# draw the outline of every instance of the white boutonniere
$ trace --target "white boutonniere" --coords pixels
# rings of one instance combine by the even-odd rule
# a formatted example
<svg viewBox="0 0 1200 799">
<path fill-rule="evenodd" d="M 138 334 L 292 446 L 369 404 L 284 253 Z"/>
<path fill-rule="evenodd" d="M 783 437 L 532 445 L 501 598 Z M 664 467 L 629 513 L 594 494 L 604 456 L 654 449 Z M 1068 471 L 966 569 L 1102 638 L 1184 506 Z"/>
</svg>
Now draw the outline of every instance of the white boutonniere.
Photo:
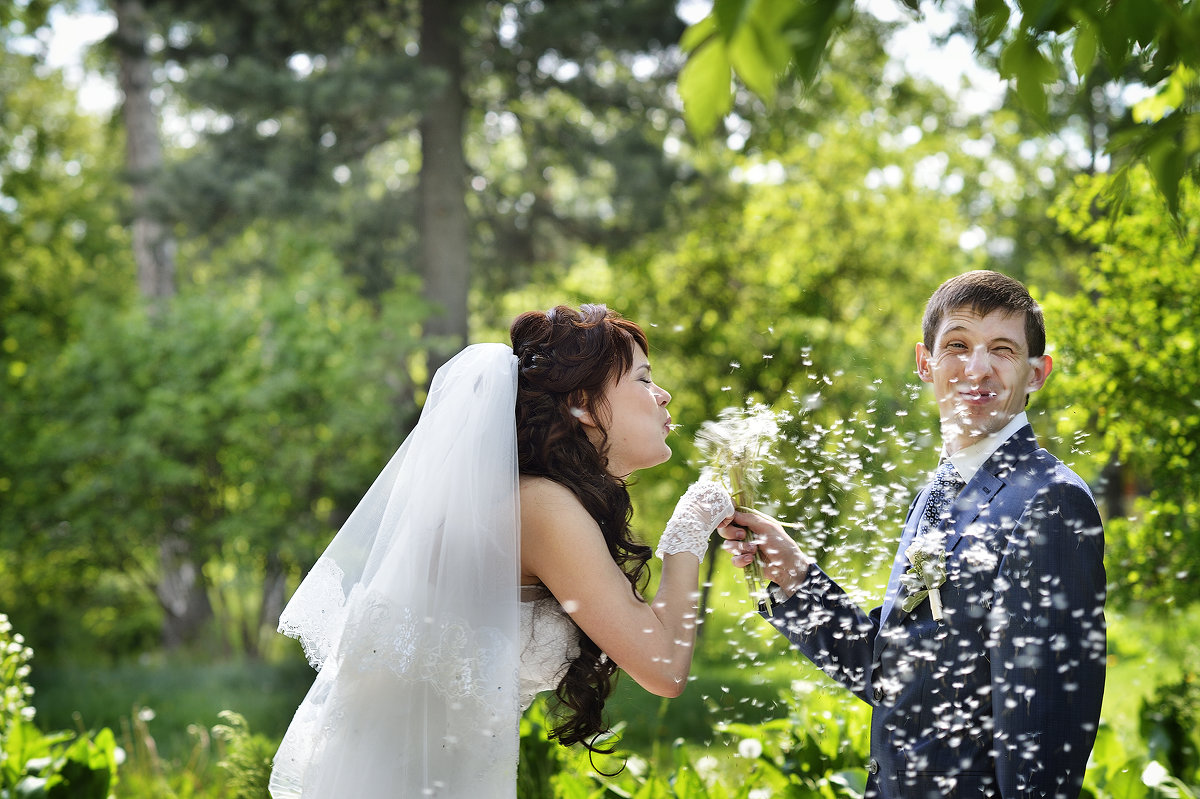
<svg viewBox="0 0 1200 799">
<path fill-rule="evenodd" d="M 906 612 L 911 612 L 928 597 L 933 618 L 940 622 L 943 618 L 942 606 L 939 588 L 946 581 L 946 559 L 944 535 L 925 535 L 913 541 L 904 553 L 911 565 L 901 577 L 901 584 L 907 593 L 900 602 L 902 609 Z"/>
</svg>

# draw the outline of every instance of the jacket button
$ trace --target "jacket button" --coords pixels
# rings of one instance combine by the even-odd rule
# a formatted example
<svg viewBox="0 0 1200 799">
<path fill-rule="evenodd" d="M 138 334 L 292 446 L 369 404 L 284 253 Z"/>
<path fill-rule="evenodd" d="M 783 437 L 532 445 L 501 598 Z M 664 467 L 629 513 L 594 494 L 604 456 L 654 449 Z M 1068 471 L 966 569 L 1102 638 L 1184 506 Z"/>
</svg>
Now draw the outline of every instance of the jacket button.
<svg viewBox="0 0 1200 799">
<path fill-rule="evenodd" d="M 872 775 L 878 774 L 879 770 L 879 762 L 873 758 L 869 761 L 868 770 Z"/>
<path fill-rule="evenodd" d="M 876 687 L 873 692 L 874 701 L 878 702 L 882 701 L 884 697 L 884 690 L 880 687 Z"/>
</svg>

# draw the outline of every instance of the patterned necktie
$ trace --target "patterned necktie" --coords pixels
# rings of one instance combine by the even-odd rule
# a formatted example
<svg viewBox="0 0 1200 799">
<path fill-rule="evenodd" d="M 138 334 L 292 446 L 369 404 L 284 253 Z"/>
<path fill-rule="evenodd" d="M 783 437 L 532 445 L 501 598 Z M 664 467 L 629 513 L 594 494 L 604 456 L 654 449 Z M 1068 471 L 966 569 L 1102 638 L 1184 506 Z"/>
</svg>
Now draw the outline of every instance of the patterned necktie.
<svg viewBox="0 0 1200 799">
<path fill-rule="evenodd" d="M 929 500 L 924 511 L 917 534 L 919 536 L 924 534 L 938 525 L 946 515 L 950 505 L 964 486 L 964 482 L 950 460 L 945 460 L 938 466 L 931 484 Z"/>
</svg>

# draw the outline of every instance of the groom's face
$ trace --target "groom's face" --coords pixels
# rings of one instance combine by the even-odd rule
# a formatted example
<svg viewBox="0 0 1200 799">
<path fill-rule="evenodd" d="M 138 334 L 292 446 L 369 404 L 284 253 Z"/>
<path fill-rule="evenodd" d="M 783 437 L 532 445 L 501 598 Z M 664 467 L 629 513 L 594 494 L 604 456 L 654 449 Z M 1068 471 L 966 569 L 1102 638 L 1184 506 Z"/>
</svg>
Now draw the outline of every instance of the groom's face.
<svg viewBox="0 0 1200 799">
<path fill-rule="evenodd" d="M 981 316 L 967 307 L 947 313 L 937 331 L 932 352 L 921 343 L 917 345 L 917 371 L 922 380 L 931 384 L 938 404 L 944 442 L 948 452 L 954 452 L 1000 430 L 1024 408 L 1027 395 L 1043 386 L 1051 367 L 1049 356 L 1029 357 L 1023 314 L 997 311 Z"/>
</svg>

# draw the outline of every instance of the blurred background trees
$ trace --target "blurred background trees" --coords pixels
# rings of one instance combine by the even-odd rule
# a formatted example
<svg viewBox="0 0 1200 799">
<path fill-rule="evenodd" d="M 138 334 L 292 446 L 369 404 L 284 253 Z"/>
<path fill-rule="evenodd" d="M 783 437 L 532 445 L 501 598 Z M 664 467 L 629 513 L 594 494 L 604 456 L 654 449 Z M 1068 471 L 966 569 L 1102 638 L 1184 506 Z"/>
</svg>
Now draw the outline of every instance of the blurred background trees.
<svg viewBox="0 0 1200 799">
<path fill-rule="evenodd" d="M 1099 492 L 1107 514 L 1112 609 L 1134 613 L 1195 603 L 1197 556 L 1197 219 L 1193 2 L 1124 4 L 1059 3 L 1003 2 L 748 2 L 400 0 L 224 3 L 207 0 L 113 0 L 109 4 L 14 2 L 0 8 L 0 606 L 47 664 L 121 664 L 171 651 L 204 663 L 265 659 L 293 650 L 272 631 L 283 602 L 415 420 L 431 370 L 467 341 L 502 340 L 515 313 L 558 303 L 605 302 L 648 327 L 656 373 L 673 394 L 676 456 L 634 487 L 638 528 L 652 539 L 697 468 L 691 437 L 724 407 L 758 400 L 791 414 L 768 493 L 777 513 L 805 522 L 810 545 L 869 595 L 879 586 L 913 481 L 927 470 L 936 421 L 911 367 L 923 302 L 939 281 L 968 268 L 998 268 L 1026 281 L 1047 309 L 1056 374 L 1031 406 L 1045 445 L 1075 466 Z M 102 111 L 82 104 L 80 83 L 47 59 L 55 22 L 81 11 L 111 32 L 86 52 L 86 67 L 121 89 L 121 102 Z M 912 66 L 912 5 L 934 21 L 931 68 Z M 938 51 L 959 41 L 977 49 L 977 70 Z"/>
</svg>

